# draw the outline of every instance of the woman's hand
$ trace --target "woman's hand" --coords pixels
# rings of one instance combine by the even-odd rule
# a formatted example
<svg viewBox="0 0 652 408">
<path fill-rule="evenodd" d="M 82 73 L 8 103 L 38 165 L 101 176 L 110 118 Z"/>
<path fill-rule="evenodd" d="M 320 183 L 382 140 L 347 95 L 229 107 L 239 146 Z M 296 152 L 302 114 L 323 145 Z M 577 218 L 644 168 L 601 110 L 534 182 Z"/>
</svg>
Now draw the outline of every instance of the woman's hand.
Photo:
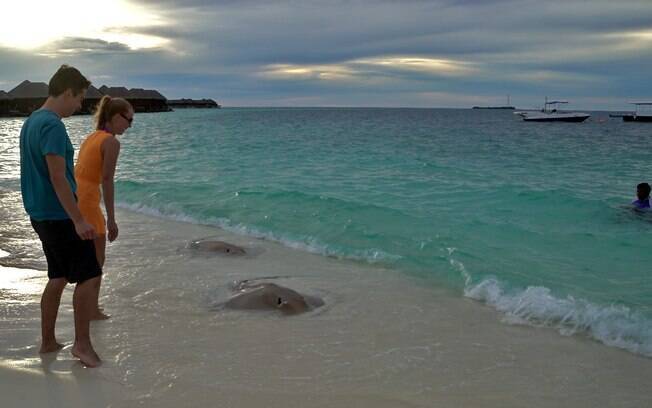
<svg viewBox="0 0 652 408">
<path fill-rule="evenodd" d="M 109 242 L 112 242 L 117 239 L 119 231 L 118 228 L 117 223 L 113 220 L 108 220 L 107 225 L 108 234 L 108 238 Z"/>
</svg>

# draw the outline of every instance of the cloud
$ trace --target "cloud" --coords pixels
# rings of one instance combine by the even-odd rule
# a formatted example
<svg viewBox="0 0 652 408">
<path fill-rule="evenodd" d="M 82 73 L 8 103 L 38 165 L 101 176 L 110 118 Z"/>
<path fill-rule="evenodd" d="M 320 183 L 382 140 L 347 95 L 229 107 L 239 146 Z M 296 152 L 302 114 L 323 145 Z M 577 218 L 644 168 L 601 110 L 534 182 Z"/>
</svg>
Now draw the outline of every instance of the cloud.
<svg viewBox="0 0 652 408">
<path fill-rule="evenodd" d="M 381 57 L 365 58 L 352 61 L 353 64 L 365 66 L 369 66 L 397 71 L 403 71 L 418 72 L 438 76 L 466 76 L 474 73 L 479 70 L 473 63 L 440 58 L 432 58 L 416 56 L 383 56 Z"/>
<path fill-rule="evenodd" d="M 532 82 L 538 82 L 542 83 L 554 81 L 555 82 L 560 82 L 577 84 L 579 82 L 594 83 L 604 81 L 605 78 L 595 75 L 572 73 L 553 71 L 540 70 L 538 71 L 532 71 L 521 73 L 514 73 L 510 75 L 510 78 L 517 81 Z"/>
<path fill-rule="evenodd" d="M 271 79 L 300 80 L 340 80 L 349 81 L 354 80 L 356 76 L 361 73 L 354 70 L 343 64 L 339 65 L 334 64 L 328 65 L 309 65 L 287 64 L 272 64 L 265 67 L 263 71 L 258 75 Z"/>
<path fill-rule="evenodd" d="M 335 64 L 272 64 L 265 66 L 258 75 L 265 78 L 284 80 L 307 80 L 353 82 L 373 82 L 378 85 L 380 79 L 386 82 L 390 79 L 411 78 L 415 72 L 426 76 L 439 77 L 454 77 L 470 75 L 478 71 L 472 64 L 464 62 L 444 59 L 428 58 L 416 56 L 384 56 L 351 60 Z"/>
<path fill-rule="evenodd" d="M 83 54 L 107 54 L 124 53 L 130 51 L 130 47 L 125 44 L 117 42 L 109 42 L 104 40 L 91 38 L 74 37 L 72 38 L 64 38 L 45 45 L 36 51 L 38 54 L 50 57 L 64 55 L 73 55 L 77 56 Z"/>
<path fill-rule="evenodd" d="M 33 78 L 63 62 L 76 64 L 91 76 L 110 76 L 128 86 L 157 87 L 172 96 L 210 96 L 228 103 L 267 104 L 273 101 L 337 105 L 372 103 L 382 100 L 404 106 L 412 104 L 422 106 L 447 96 L 454 105 L 512 94 L 514 103 L 535 104 L 545 95 L 559 94 L 585 101 L 603 101 L 604 95 L 642 97 L 652 94 L 647 74 L 652 68 L 652 8 L 649 1 L 557 1 L 509 0 L 495 1 L 456 0 L 420 1 L 358 0 L 325 2 L 313 0 L 274 1 L 143 0 L 137 5 L 154 17 L 149 24 L 111 25 L 103 33 L 116 36 L 64 36 L 48 46 L 49 56 L 11 52 L 0 48 L 0 78 L 9 82 L 28 71 Z M 141 48 L 133 46 L 135 38 L 159 40 L 157 45 Z"/>
</svg>

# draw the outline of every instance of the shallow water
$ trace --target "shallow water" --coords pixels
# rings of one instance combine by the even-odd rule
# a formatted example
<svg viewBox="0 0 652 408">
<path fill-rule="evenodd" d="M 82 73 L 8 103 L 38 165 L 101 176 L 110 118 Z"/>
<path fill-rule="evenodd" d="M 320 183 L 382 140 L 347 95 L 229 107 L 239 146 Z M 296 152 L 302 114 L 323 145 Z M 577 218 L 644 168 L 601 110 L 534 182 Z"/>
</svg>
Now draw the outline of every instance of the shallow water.
<svg viewBox="0 0 652 408">
<path fill-rule="evenodd" d="M 72 286 L 65 291 L 57 327 L 58 339 L 68 345 L 59 354 L 38 356 L 39 315 L 38 300 L 45 272 L 0 267 L 0 367 L 0 391 L 7 406 L 36 406 L 49 403 L 70 407 L 132 407 L 138 405 L 168 407 L 231 406 L 235 407 L 340 406 L 409 407 L 456 406 L 511 407 L 641 407 L 652 397 L 647 383 L 652 371 L 648 358 L 605 346 L 580 336 L 563 337 L 551 330 L 501 324 L 495 310 L 436 287 L 429 282 L 375 265 L 326 257 L 209 227 L 158 219 L 120 209 L 121 238 L 109 247 L 101 300 L 111 320 L 92 323 L 93 344 L 105 363 L 98 369 L 85 369 L 68 353 L 73 336 L 71 301 Z M 326 305 L 308 313 L 287 317 L 274 311 L 245 312 L 214 308 L 230 296 L 233 280 L 266 278 L 300 292 L 321 297 Z M 198 237 L 209 237 L 243 246 L 250 255 L 234 257 L 198 253 L 187 246 Z"/>
<path fill-rule="evenodd" d="M 510 321 L 552 326 L 564 333 L 587 333 L 600 341 L 646 355 L 652 355 L 652 282 L 649 278 L 652 214 L 635 214 L 627 208 L 637 183 L 649 176 L 650 126 L 620 122 L 597 112 L 593 121 L 581 124 L 534 124 L 520 121 L 509 112 L 433 109 L 224 109 L 137 115 L 134 126 L 125 136 L 117 176 L 117 197 L 123 207 L 188 222 L 214 225 L 254 237 L 264 237 L 307 251 L 366 262 L 400 271 L 488 303 L 505 313 Z M 39 249 L 21 216 L 17 163 L 17 137 L 21 120 L 0 120 L 0 188 L 2 217 L 10 220 L 0 238 L 0 248 L 10 253 L 2 264 L 38 266 Z M 65 120 L 75 145 L 91 130 L 89 117 L 76 117 Z"/>
</svg>

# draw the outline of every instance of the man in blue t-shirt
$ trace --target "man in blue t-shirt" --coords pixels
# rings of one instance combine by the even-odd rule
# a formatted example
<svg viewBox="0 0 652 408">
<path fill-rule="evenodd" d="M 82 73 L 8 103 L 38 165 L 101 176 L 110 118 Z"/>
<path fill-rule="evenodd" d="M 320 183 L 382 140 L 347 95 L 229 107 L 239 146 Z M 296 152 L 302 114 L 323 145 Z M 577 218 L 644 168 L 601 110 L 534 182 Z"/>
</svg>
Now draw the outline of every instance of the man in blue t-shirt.
<svg viewBox="0 0 652 408">
<path fill-rule="evenodd" d="M 42 334 L 41 353 L 55 352 L 63 347 L 55 339 L 55 325 L 62 292 L 67 283 L 76 283 L 73 299 L 75 330 L 75 338 L 71 353 L 89 367 L 96 367 L 101 361 L 92 346 L 90 336 L 90 323 L 102 271 L 97 261 L 93 241 L 95 234 L 92 226 L 84 221 L 78 208 L 75 195 L 76 187 L 73 166 L 74 150 L 61 118 L 69 117 L 79 109 L 90 83 L 77 69 L 64 65 L 54 74 L 49 83 L 49 96 L 41 108 L 30 115 L 23 125 L 20 135 L 21 189 L 24 206 L 33 227 L 41 240 L 48 266 L 48 282 L 41 297 L 41 324 Z"/>
<path fill-rule="evenodd" d="M 632 204 L 636 210 L 651 210 L 650 201 L 650 196 L 651 188 L 648 183 L 641 183 L 637 185 L 637 200 L 633 200 Z"/>
</svg>

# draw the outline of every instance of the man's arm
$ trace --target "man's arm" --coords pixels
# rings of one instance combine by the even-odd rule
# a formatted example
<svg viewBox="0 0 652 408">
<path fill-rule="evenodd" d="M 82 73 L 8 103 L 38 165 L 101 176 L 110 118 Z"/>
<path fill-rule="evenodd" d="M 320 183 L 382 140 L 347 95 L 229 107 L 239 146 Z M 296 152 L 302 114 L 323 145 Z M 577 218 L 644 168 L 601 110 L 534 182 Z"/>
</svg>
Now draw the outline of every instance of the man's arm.
<svg viewBox="0 0 652 408">
<path fill-rule="evenodd" d="M 65 176 L 65 171 L 66 167 L 64 157 L 53 154 L 48 154 L 45 156 L 47 164 L 51 182 L 58 198 L 62 206 L 73 222 L 77 233 L 81 239 L 87 240 L 94 239 L 96 235 L 93 227 L 84 220 L 80 212 L 69 184 Z"/>
</svg>

